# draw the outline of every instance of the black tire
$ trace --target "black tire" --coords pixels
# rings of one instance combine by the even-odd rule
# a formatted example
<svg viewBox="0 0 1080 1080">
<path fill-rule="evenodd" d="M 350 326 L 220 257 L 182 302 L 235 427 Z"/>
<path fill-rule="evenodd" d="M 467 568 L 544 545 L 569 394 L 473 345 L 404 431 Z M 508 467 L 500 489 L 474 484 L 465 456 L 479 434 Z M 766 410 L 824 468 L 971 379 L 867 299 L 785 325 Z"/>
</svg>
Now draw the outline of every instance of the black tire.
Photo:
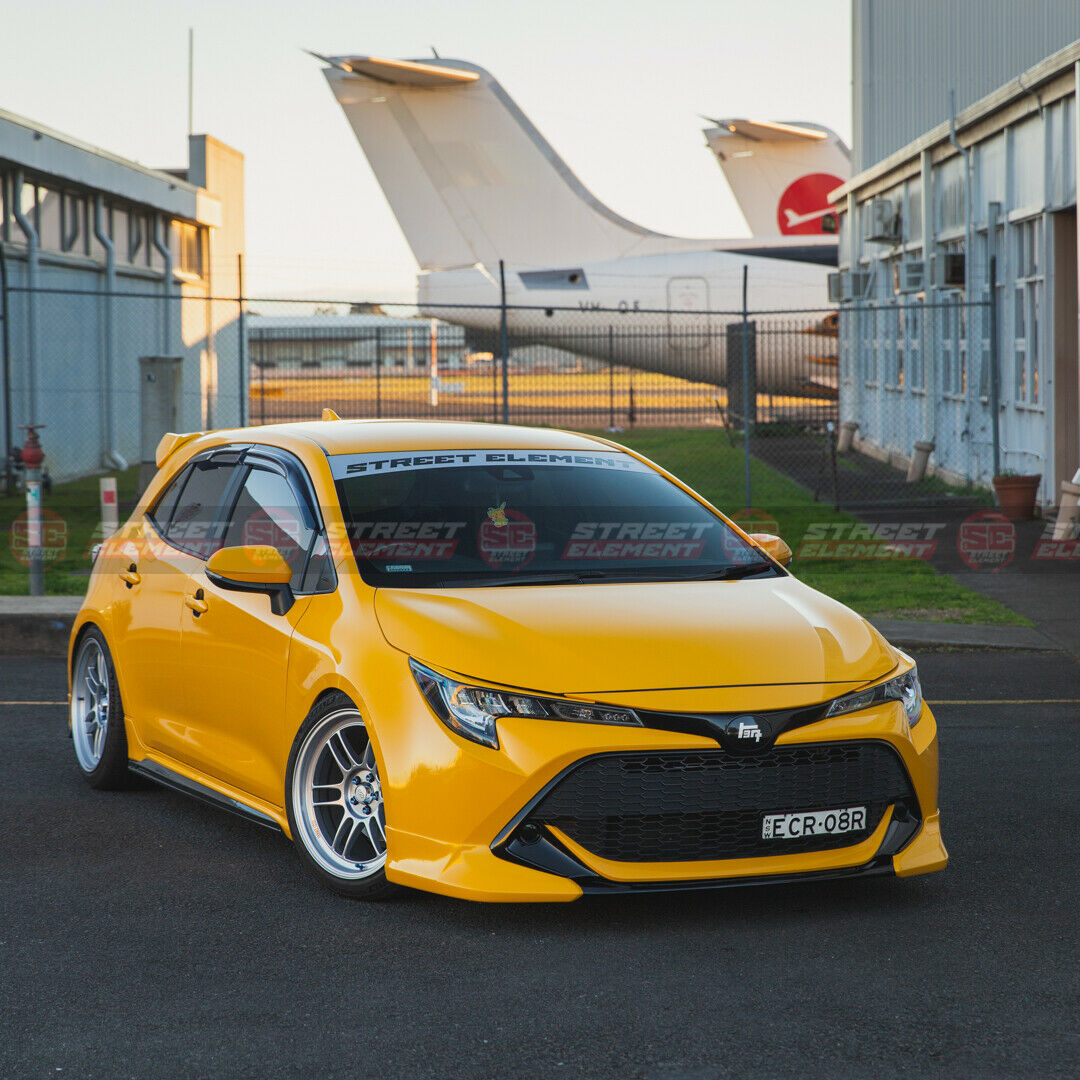
<svg viewBox="0 0 1080 1080">
<path fill-rule="evenodd" d="M 131 777 L 128 767 L 128 748 L 123 706 L 115 668 L 105 637 L 97 627 L 91 626 L 80 637 L 73 656 L 71 701 L 69 715 L 77 765 L 90 786 L 99 790 L 118 790 L 128 787 Z M 94 685 L 106 687 L 104 735 L 99 757 L 93 750 L 93 738 L 89 734 L 82 740 L 74 728 L 81 723 L 86 731 L 86 714 L 91 711 L 90 702 L 102 700 L 100 693 L 95 699 L 82 676 L 92 658 L 95 662 L 95 671 L 104 668 L 105 679 L 95 676 Z"/>
<path fill-rule="evenodd" d="M 286 774 L 285 803 L 292 839 L 301 859 L 322 883 L 340 895 L 354 899 L 379 900 L 387 898 L 398 892 L 398 887 L 387 881 L 385 874 L 385 854 L 381 866 L 363 872 L 364 876 L 346 876 L 344 871 L 336 873 L 321 861 L 316 852 L 318 840 L 312 837 L 312 827 L 300 819 L 311 812 L 304 805 L 304 784 L 297 779 L 298 764 L 303 752 L 306 770 L 309 757 L 314 753 L 309 737 L 316 741 L 325 730 L 331 730 L 336 723 L 350 722 L 354 728 L 363 722 L 355 705 L 344 693 L 334 691 L 321 698 L 312 708 L 298 732 L 291 747 Z M 381 801 L 374 813 L 380 813 Z M 373 849 L 373 861 L 378 861 Z M 363 863 L 356 863 L 357 871 Z"/>
</svg>

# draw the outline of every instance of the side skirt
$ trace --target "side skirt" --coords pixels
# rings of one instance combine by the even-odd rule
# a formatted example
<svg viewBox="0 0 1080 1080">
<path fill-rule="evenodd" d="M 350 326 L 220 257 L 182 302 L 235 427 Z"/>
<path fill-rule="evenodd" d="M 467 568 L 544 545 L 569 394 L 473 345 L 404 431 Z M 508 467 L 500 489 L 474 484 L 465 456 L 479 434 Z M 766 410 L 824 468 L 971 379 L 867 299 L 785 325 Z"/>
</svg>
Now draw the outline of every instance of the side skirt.
<svg viewBox="0 0 1080 1080">
<path fill-rule="evenodd" d="M 128 765 L 130 770 L 159 784 L 276 831 L 281 831 L 278 823 L 271 817 L 249 806 L 188 778 L 153 761 L 147 760 L 137 762 L 129 760 Z"/>
</svg>

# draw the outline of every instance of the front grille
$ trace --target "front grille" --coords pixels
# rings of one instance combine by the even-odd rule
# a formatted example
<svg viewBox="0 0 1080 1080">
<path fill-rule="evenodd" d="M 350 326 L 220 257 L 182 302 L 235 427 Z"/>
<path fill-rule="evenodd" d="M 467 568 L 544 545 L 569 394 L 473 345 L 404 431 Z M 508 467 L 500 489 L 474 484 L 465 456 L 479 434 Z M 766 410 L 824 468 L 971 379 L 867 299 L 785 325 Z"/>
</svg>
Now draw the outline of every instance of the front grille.
<svg viewBox="0 0 1080 1080">
<path fill-rule="evenodd" d="M 909 778 L 897 753 L 884 742 L 861 741 L 774 748 L 755 756 L 735 757 L 722 750 L 643 752 L 599 755 L 586 759 L 555 783 L 523 820 L 532 824 L 555 826 L 588 851 L 603 858 L 623 862 L 653 862 L 713 860 L 816 851 L 859 843 L 875 830 L 889 804 L 914 798 Z M 849 808 L 867 807 L 866 829 L 833 836 L 762 840 L 763 814 Z"/>
</svg>

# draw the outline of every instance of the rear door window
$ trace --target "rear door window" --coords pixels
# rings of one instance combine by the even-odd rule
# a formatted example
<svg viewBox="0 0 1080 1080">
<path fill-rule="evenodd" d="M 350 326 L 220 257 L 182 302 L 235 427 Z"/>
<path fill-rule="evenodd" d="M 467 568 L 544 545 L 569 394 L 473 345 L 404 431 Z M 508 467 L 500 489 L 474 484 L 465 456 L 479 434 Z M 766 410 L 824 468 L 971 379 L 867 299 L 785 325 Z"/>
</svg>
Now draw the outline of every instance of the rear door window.
<svg viewBox="0 0 1080 1080">
<path fill-rule="evenodd" d="M 234 461 L 220 462 L 208 460 L 194 462 L 189 468 L 187 477 L 168 522 L 163 530 L 166 540 L 174 547 L 205 560 L 223 545 L 224 529 L 222 506 L 227 491 L 236 469 Z"/>
</svg>

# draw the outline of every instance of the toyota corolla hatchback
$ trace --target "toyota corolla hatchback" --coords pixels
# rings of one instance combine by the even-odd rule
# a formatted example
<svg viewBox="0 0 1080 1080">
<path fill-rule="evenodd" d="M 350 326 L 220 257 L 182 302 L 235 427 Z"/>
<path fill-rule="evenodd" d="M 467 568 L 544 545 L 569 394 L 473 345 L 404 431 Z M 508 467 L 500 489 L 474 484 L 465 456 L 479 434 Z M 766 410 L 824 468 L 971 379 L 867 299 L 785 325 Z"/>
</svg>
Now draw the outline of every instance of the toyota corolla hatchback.
<svg viewBox="0 0 1080 1080">
<path fill-rule="evenodd" d="M 592 893 L 934 871 L 948 861 L 939 830 L 936 723 L 922 697 L 915 664 L 858 615 L 796 580 L 784 567 L 791 553 L 777 537 L 745 534 L 686 485 L 632 451 L 605 440 L 555 431 L 461 423 L 334 420 L 162 438 L 156 476 L 125 526 L 100 549 L 70 644 L 71 729 L 78 766 L 95 788 L 119 787 L 135 772 L 283 831 L 321 880 L 348 896 L 377 897 L 396 883 L 477 900 L 569 900 Z"/>
</svg>

